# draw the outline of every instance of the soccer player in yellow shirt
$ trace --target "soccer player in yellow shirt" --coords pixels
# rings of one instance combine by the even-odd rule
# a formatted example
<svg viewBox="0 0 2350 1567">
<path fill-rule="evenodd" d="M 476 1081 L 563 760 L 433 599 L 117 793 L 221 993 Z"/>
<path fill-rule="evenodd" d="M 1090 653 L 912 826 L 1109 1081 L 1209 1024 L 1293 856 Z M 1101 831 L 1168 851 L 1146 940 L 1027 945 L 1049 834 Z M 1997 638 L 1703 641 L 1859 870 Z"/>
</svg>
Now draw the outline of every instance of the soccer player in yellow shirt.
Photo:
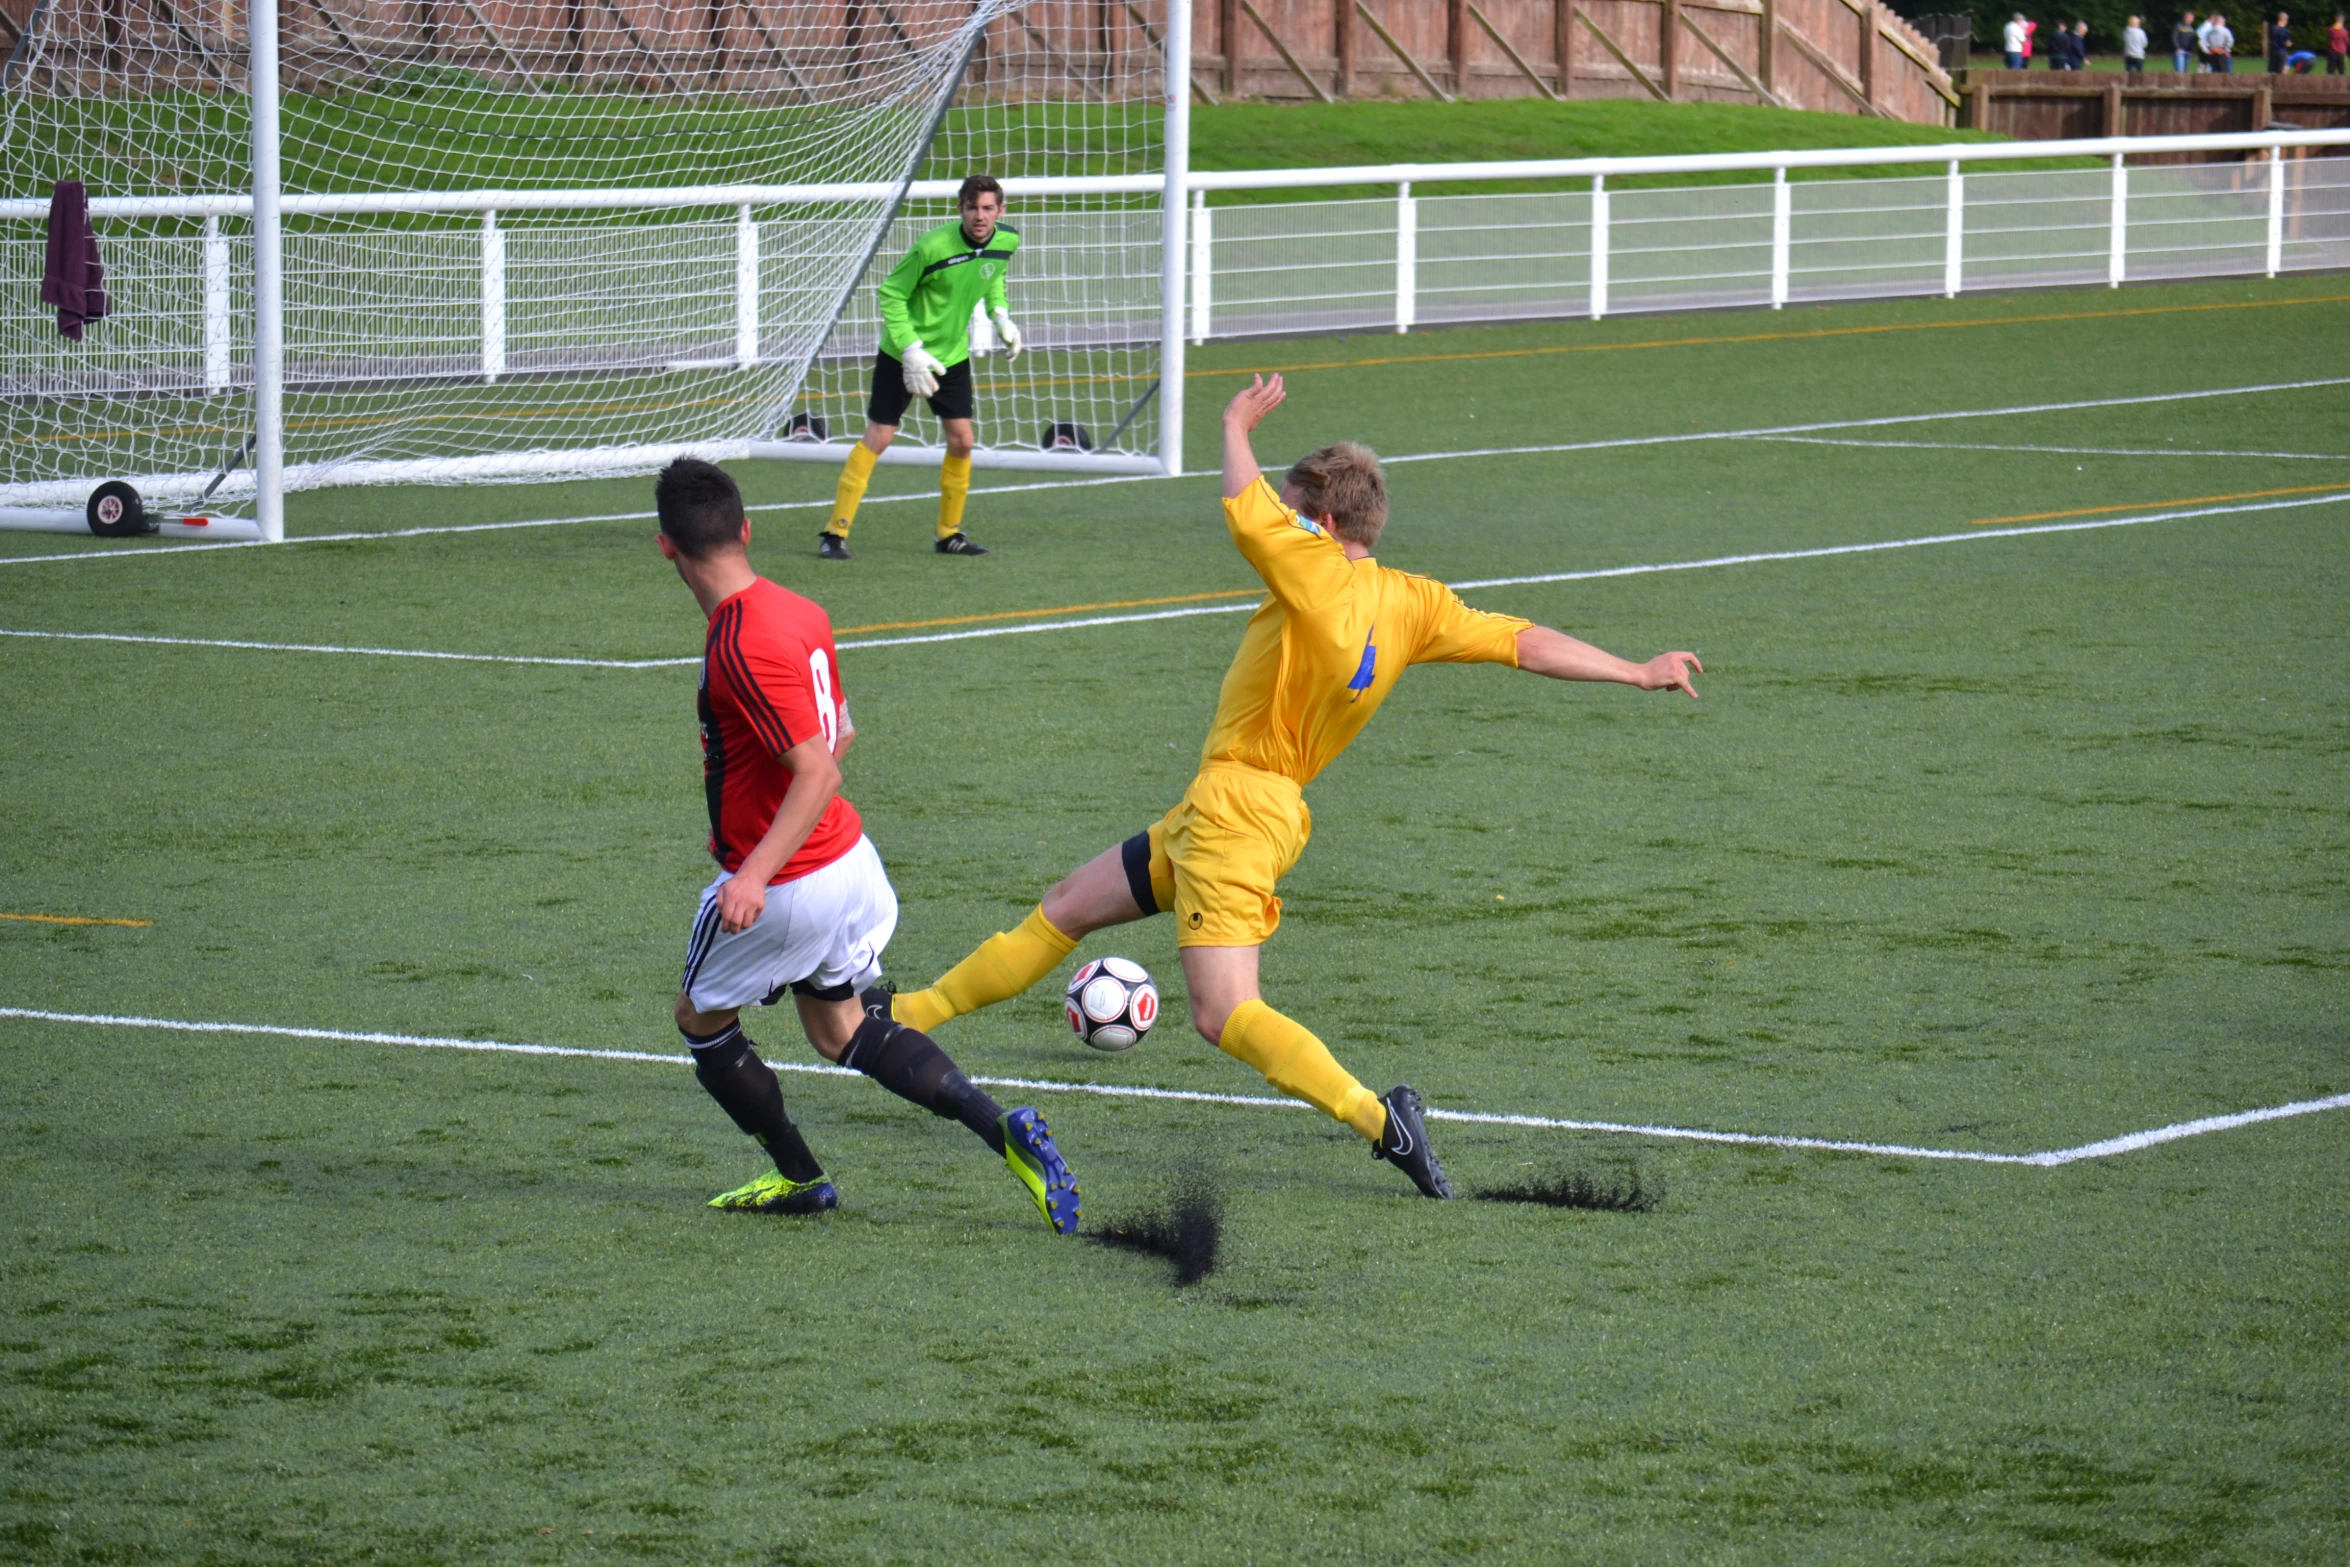
<svg viewBox="0 0 2350 1567">
<path fill-rule="evenodd" d="M 1375 455 L 1354 442 L 1327 446 L 1297 461 L 1277 495 L 1258 470 L 1249 435 L 1285 395 L 1279 375 L 1241 391 L 1224 411 L 1224 512 L 1231 538 L 1268 588 L 1226 675 L 1198 775 L 1173 810 L 1146 831 L 1104 852 L 1055 885 L 1016 931 L 994 935 L 929 989 L 890 998 L 894 1020 L 922 1031 L 1022 992 L 1050 973 L 1089 932 L 1171 910 L 1196 1028 L 1210 1042 L 1260 1071 L 1272 1085 L 1352 1126 L 1429 1197 L 1450 1197 L 1449 1183 L 1427 1140 L 1420 1096 L 1407 1084 L 1375 1096 L 1353 1077 L 1310 1030 L 1266 1005 L 1259 992 L 1259 949 L 1280 922 L 1277 881 L 1299 858 L 1312 828 L 1301 790 L 1351 743 L 1411 663 L 1494 661 L 1561 680 L 1604 681 L 1695 695 L 1696 654 L 1675 650 L 1637 665 L 1544 626 L 1468 608 L 1441 582 L 1384 568 L 1371 555 L 1388 515 L 1384 479 Z"/>
</svg>

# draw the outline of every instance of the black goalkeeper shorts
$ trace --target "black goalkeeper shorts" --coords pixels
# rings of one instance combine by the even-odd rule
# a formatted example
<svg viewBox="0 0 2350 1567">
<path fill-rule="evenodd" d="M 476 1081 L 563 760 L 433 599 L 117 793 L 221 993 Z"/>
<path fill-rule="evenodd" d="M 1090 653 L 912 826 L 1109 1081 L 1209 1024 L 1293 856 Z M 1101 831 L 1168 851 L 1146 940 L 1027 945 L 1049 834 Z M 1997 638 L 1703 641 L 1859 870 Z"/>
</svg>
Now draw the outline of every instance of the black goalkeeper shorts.
<svg viewBox="0 0 2350 1567">
<path fill-rule="evenodd" d="M 898 427 L 914 397 L 905 385 L 902 361 L 883 352 L 877 352 L 867 411 L 869 423 Z M 931 412 L 937 418 L 970 420 L 975 417 L 975 401 L 970 359 L 966 358 L 940 374 L 936 392 L 925 400 Z"/>
</svg>

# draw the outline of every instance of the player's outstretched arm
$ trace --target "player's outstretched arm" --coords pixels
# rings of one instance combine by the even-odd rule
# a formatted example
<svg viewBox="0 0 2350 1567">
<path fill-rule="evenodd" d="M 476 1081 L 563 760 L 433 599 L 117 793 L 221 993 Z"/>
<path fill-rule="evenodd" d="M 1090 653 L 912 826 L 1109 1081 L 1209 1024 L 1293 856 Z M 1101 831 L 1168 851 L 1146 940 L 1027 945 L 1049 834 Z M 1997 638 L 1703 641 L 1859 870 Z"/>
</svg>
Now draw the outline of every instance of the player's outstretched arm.
<svg viewBox="0 0 2350 1567">
<path fill-rule="evenodd" d="M 1694 699 L 1698 696 L 1690 677 L 1704 669 L 1696 654 L 1682 650 L 1661 654 L 1644 663 L 1633 663 L 1550 628 L 1535 626 L 1520 632 L 1517 639 L 1518 668 L 1560 680 L 1624 683 L 1645 690 L 1681 690 Z"/>
<path fill-rule="evenodd" d="M 1262 377 L 1252 377 L 1252 385 L 1238 393 L 1227 406 L 1223 418 L 1224 446 L 1224 499 L 1234 499 L 1245 493 L 1262 476 L 1249 437 L 1261 419 L 1286 398 L 1281 376 L 1276 373 L 1268 381 Z"/>
</svg>

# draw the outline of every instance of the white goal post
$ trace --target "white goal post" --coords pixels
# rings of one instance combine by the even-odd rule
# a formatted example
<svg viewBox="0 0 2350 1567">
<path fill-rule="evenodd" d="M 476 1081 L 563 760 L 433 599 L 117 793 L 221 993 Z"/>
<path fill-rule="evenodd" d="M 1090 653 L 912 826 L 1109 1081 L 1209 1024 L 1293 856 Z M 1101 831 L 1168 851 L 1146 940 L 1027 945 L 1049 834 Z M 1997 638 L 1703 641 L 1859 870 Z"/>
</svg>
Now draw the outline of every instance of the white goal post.
<svg viewBox="0 0 2350 1567">
<path fill-rule="evenodd" d="M 676 455 L 838 459 L 860 425 L 877 333 L 871 285 L 921 229 L 950 219 L 961 174 L 1001 177 L 1025 243 L 1010 283 L 1029 351 L 978 366 L 984 465 L 1150 474 L 1180 467 L 1180 398 L 1160 396 L 1165 345 L 1181 356 L 1180 253 L 1162 243 L 1163 209 L 1183 200 L 1189 9 L 1163 0 L 454 0 L 255 0 L 191 13 L 166 0 L 41 0 L 0 72 L 0 527 L 31 506 L 77 511 L 105 479 L 164 503 L 212 495 L 252 504 L 263 538 L 283 537 L 283 494 L 320 485 L 549 479 L 648 471 Z M 70 342 L 38 299 L 54 182 L 83 181 L 113 310 Z M 920 411 L 890 461 L 936 460 Z"/>
</svg>

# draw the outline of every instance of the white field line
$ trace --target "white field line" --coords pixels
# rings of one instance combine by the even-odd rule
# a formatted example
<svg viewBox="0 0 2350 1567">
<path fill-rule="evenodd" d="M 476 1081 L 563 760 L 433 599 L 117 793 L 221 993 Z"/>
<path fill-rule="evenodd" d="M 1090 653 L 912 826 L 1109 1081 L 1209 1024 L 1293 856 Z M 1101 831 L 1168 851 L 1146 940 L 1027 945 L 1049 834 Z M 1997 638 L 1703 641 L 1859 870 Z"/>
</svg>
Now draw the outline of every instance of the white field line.
<svg viewBox="0 0 2350 1567">
<path fill-rule="evenodd" d="M 2350 463 L 2350 453 L 2327 453 L 2165 448 L 2109 448 L 2070 446 L 1843 439 L 1812 436 L 1779 435 L 1748 437 L 1758 442 L 1888 450 L 1967 451 L 2173 458 L 2236 458 L 2307 460 Z"/>
<path fill-rule="evenodd" d="M 2125 397 L 1912 414 L 1722 431 L 1699 431 L 1590 441 L 1394 455 L 1381 458 L 1386 465 L 1501 456 L 1550 454 L 1709 441 L 1767 439 L 1836 430 L 2142 405 L 2350 385 L 2350 376 Z M 598 521 L 645 520 L 649 511 L 492 523 L 427 526 L 393 530 L 295 536 L 287 544 L 363 541 L 560 526 Z M 0 558 L 0 566 L 48 561 L 140 558 L 259 547 L 250 543 L 196 543 L 147 549 L 82 551 Z M 1163 482 L 1154 475 L 1129 475 L 1076 480 L 1042 481 L 974 490 L 974 495 L 1113 484 Z M 751 511 L 816 509 L 831 502 L 812 500 L 750 506 Z M 867 504 L 928 499 L 928 492 L 868 497 Z M 1205 472 L 1186 477 L 1213 477 Z"/>
<path fill-rule="evenodd" d="M 1795 550 L 1747 553 L 1690 560 L 1462 581 L 1447 585 L 1457 590 L 1601 579 L 1877 552 L 1994 539 L 2117 528 L 2170 520 L 2337 503 L 2350 499 L 2350 487 L 2338 493 L 2292 500 L 2155 512 L 2115 518 L 2006 528 L 1985 528 L 1956 533 Z M 870 638 L 838 643 L 842 650 L 961 640 L 1206 615 L 1253 612 L 1258 602 L 1242 603 L 891 638 Z"/>
<path fill-rule="evenodd" d="M 1609 1133 L 1659 1139 L 1999 1165 L 2050 1168 L 2137 1151 L 2178 1140 L 2270 1121 L 2350 1108 L 2350 1092 L 2171 1124 L 2071 1148 L 2016 1154 L 1710 1130 L 1663 1125 L 1429 1109 L 1429 1119 L 1471 1124 Z M 451 1037 L 68 1012 L 0 1006 L 0 1017 L 51 1023 L 205 1034 L 232 1034 L 478 1052 L 691 1065 L 683 1054 L 582 1048 Z M 978 1075 L 973 1081 L 987 1086 L 1104 1097 L 1187 1102 L 1283 1110 L 1308 1110 L 1311 1106 L 1286 1098 Z M 770 1062 L 779 1071 L 857 1078 L 858 1072 L 834 1065 Z"/>
<path fill-rule="evenodd" d="M 0 637 L 198 647 L 520 665 L 561 666 L 636 670 L 680 666 L 699 666 L 701 657 L 627 660 L 487 654 L 316 644 L 288 644 L 226 639 L 201 639 L 125 634 L 26 630 L 0 628 Z"/>
<path fill-rule="evenodd" d="M 2350 487 L 2336 493 L 2304 498 L 2139 514 L 2127 517 L 1993 529 L 1786 551 L 1757 552 L 1692 560 L 1463 581 L 1448 585 L 1457 590 L 1603 579 L 1857 554 L 2012 537 L 2100 530 L 2171 520 L 2332 504 L 2350 500 Z M 347 646 L 0 628 L 0 637 L 331 654 L 519 665 L 541 665 L 632 670 L 698 666 L 698 656 L 629 660 L 465 653 Z M 1261 602 L 1252 596 L 1248 602 L 884 638 L 867 638 L 838 642 L 839 650 L 855 650 L 1011 636 L 1254 611 Z"/>
</svg>

